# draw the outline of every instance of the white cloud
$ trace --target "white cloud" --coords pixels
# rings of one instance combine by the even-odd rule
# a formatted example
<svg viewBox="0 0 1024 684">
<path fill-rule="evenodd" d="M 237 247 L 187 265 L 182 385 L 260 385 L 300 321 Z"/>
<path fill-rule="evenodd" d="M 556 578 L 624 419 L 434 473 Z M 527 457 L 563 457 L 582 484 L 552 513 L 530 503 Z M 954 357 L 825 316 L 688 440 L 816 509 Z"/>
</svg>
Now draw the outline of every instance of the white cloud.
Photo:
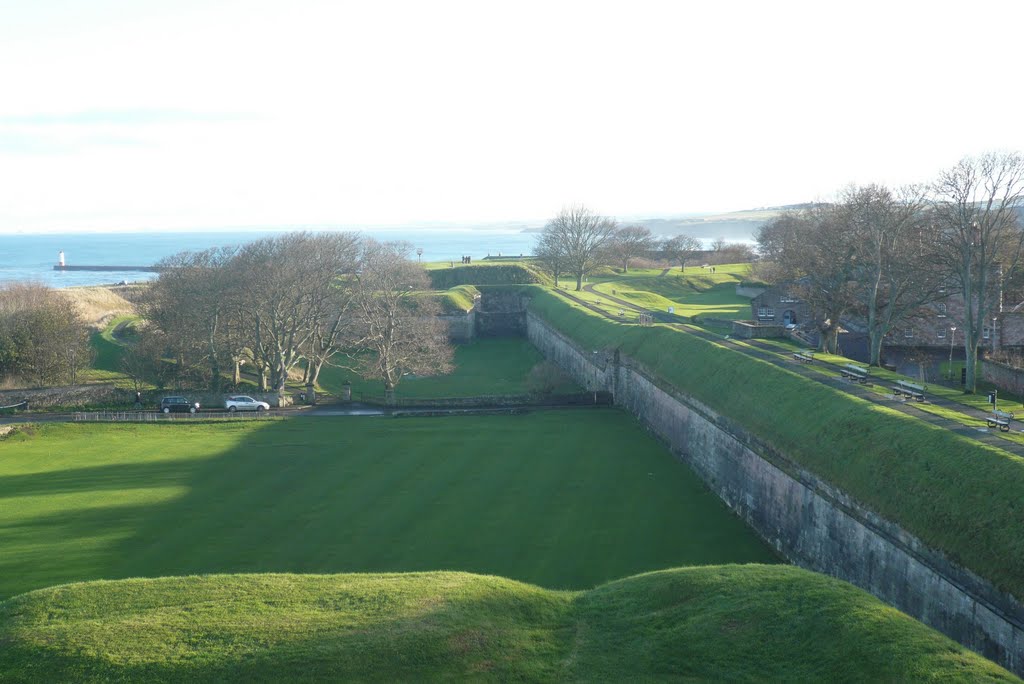
<svg viewBox="0 0 1024 684">
<path fill-rule="evenodd" d="M 1013 89 L 1015 32 L 1024 11 L 1015 4 L 859 3 L 548 3 L 120 2 L 50 2 L 0 4 L 0 62 L 8 66 L 0 108 L 0 230 L 24 228 L 330 223 L 365 224 L 450 220 L 542 218 L 569 202 L 583 201 L 602 212 L 621 215 L 731 209 L 799 201 L 830 194 L 847 182 L 923 182 L 961 156 L 994 148 L 1024 149 Z"/>
</svg>

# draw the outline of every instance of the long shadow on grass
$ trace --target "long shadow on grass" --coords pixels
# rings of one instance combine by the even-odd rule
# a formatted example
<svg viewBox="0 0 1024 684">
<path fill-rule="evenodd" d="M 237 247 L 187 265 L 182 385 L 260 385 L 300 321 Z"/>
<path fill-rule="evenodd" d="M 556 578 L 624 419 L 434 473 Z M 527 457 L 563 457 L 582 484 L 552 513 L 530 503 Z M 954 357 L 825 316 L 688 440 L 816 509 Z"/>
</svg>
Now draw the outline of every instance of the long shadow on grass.
<svg viewBox="0 0 1024 684">
<path fill-rule="evenodd" d="M 237 446 L 216 455 L 181 461 L 82 469 L 82 492 L 100 493 L 87 506 L 30 519 L 23 528 L 0 530 L 11 541 L 39 540 L 33 552 L 0 562 L 0 575 L 18 578 L 0 586 L 0 596 L 61 582 L 89 579 L 246 572 L 387 572 L 453 570 L 500 575 L 550 588 L 584 588 L 643 571 L 682 565 L 777 561 L 773 553 L 687 470 L 622 412 L 549 412 L 520 416 L 392 419 L 301 419 L 254 425 Z M 17 484 L 22 491 L 64 492 L 74 488 L 74 472 L 49 483 L 30 475 Z M 143 506 L 136 500 L 117 501 L 119 489 L 143 483 L 159 494 Z M 162 430 L 169 447 L 184 449 L 172 430 Z M 33 572 L 33 564 L 46 563 L 46 572 Z"/>
</svg>

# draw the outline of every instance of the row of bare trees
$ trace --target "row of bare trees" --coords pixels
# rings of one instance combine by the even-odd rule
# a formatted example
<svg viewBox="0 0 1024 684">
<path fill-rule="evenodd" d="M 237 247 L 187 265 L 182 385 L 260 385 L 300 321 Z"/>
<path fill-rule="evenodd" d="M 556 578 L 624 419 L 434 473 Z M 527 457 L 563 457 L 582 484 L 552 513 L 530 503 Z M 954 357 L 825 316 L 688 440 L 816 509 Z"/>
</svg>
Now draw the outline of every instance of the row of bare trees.
<svg viewBox="0 0 1024 684">
<path fill-rule="evenodd" d="M 653 256 L 680 266 L 682 271 L 687 261 L 703 250 L 697 238 L 682 234 L 659 241 L 646 227 L 638 225 L 619 226 L 613 219 L 599 215 L 584 206 L 575 206 L 564 209 L 547 223 L 538 238 L 534 254 L 553 276 L 557 287 L 561 275 L 571 276 L 575 281 L 575 290 L 581 290 L 584 278 L 600 265 L 614 264 L 626 272 L 633 261 Z"/>
<path fill-rule="evenodd" d="M 956 295 L 963 299 L 963 319 L 956 322 L 964 332 L 968 391 L 976 388 L 978 350 L 986 321 L 990 319 L 999 301 L 998 288 L 1015 275 L 1024 242 L 1018 211 L 1024 201 L 1024 156 L 1018 153 L 994 153 L 962 160 L 931 184 L 892 189 L 877 184 L 844 189 L 836 202 L 815 205 L 799 212 L 781 215 L 761 228 L 758 236 L 761 276 L 770 282 L 792 282 L 794 293 L 808 302 L 820 322 L 823 349 L 835 351 L 839 320 L 853 314 L 865 321 L 870 341 L 870 363 L 879 365 L 884 337 L 897 325 L 913 317 L 922 306 Z"/>
<path fill-rule="evenodd" d="M 0 377 L 16 380 L 37 386 L 76 383 L 80 371 L 88 367 L 92 360 L 92 350 L 89 344 L 90 331 L 78 312 L 74 302 L 58 291 L 39 284 L 9 284 L 0 289 Z"/>
<path fill-rule="evenodd" d="M 305 384 L 315 384 L 324 365 L 340 365 L 381 380 L 386 393 L 391 394 L 403 375 L 447 372 L 452 354 L 444 324 L 435 317 L 441 310 L 435 298 L 421 294 L 430 287 L 424 270 L 408 258 L 412 247 L 405 243 L 381 243 L 350 233 L 321 233 L 297 232 L 258 240 L 241 246 L 182 253 L 162 261 L 160 276 L 147 291 L 140 308 L 146 321 L 137 344 L 125 356 L 125 370 L 135 378 L 205 384 L 218 392 L 229 375 L 234 386 L 248 367 L 262 390 L 282 391 L 289 378 L 300 373 Z"/>
</svg>

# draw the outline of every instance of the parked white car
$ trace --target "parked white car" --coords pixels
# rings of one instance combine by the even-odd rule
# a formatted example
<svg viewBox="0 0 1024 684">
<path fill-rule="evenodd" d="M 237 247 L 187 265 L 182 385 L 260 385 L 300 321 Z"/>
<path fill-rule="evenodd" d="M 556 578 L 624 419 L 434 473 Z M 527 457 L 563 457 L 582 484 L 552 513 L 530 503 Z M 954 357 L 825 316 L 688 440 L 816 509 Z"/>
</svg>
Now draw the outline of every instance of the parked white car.
<svg viewBox="0 0 1024 684">
<path fill-rule="evenodd" d="M 268 410 L 271 406 L 266 402 L 258 401 L 251 397 L 242 395 L 228 397 L 225 401 L 225 408 L 230 412 L 250 410 L 251 411 L 261 411 Z"/>
</svg>

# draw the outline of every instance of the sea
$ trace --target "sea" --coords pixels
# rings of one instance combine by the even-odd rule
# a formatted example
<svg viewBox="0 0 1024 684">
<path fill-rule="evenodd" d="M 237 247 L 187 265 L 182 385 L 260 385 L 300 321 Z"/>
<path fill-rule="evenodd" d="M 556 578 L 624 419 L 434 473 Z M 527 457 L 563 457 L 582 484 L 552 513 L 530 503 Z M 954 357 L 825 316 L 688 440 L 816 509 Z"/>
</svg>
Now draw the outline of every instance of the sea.
<svg viewBox="0 0 1024 684">
<path fill-rule="evenodd" d="M 251 231 L 236 231 L 218 232 L 111 232 L 55 234 L 0 234 L 0 282 L 36 282 L 56 288 L 149 281 L 157 277 L 157 273 L 131 270 L 115 271 L 58 271 L 53 268 L 63 250 L 66 265 L 115 266 L 153 266 L 163 258 L 185 251 L 193 251 L 222 246 L 239 245 L 264 237 L 283 234 L 281 230 Z M 363 230 L 360 234 L 382 241 L 407 241 L 413 248 L 410 257 L 424 261 L 460 261 L 464 255 L 478 261 L 488 256 L 515 256 L 532 254 L 538 233 L 521 230 L 481 229 L 473 230 L 417 228 L 405 230 Z M 422 254 L 416 255 L 416 249 L 422 249 Z"/>
</svg>

